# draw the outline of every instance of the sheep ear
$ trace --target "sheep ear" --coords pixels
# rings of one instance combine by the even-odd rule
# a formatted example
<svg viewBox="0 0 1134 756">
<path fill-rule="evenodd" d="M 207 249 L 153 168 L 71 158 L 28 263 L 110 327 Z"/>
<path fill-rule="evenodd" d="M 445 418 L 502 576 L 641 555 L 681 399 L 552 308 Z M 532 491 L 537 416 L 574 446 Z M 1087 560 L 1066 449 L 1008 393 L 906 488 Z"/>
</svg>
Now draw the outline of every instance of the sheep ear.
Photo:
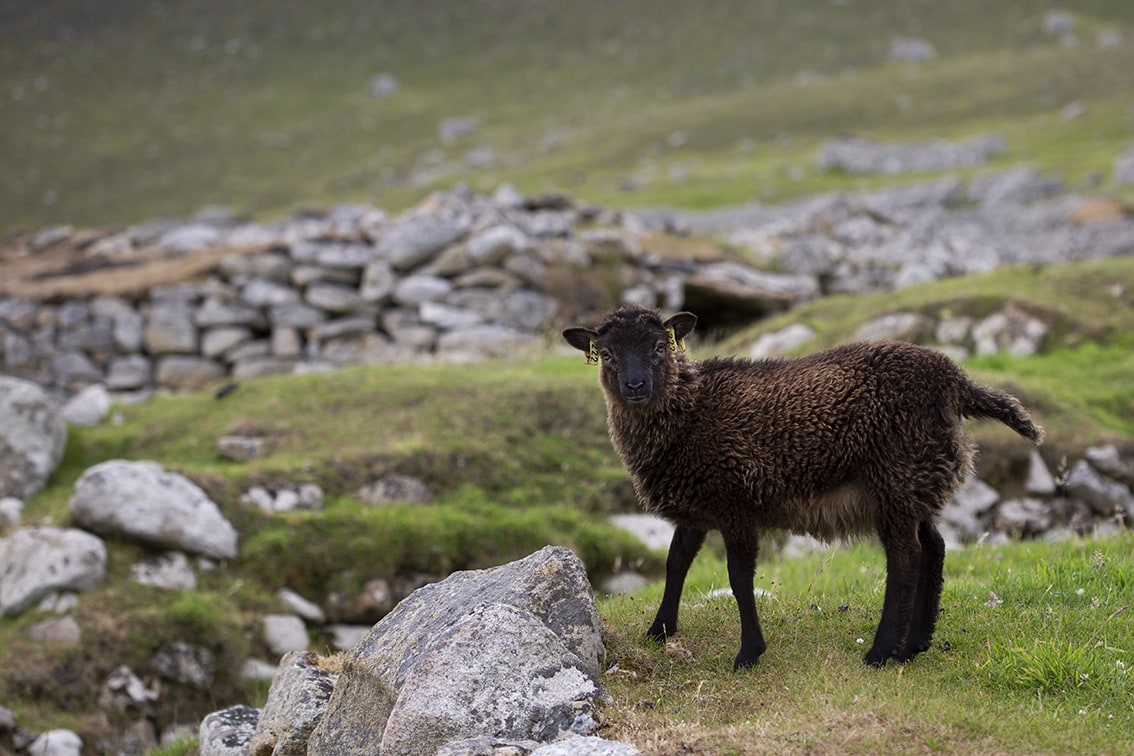
<svg viewBox="0 0 1134 756">
<path fill-rule="evenodd" d="M 571 346 L 585 352 L 587 364 L 597 364 L 599 360 L 597 345 L 598 333 L 594 330 L 581 327 L 572 327 L 564 330 L 562 334 L 564 338 Z"/>
<path fill-rule="evenodd" d="M 688 312 L 679 312 L 668 319 L 663 323 L 669 338 L 669 349 L 674 352 L 685 352 L 684 337 L 693 331 L 698 317 Z"/>
</svg>

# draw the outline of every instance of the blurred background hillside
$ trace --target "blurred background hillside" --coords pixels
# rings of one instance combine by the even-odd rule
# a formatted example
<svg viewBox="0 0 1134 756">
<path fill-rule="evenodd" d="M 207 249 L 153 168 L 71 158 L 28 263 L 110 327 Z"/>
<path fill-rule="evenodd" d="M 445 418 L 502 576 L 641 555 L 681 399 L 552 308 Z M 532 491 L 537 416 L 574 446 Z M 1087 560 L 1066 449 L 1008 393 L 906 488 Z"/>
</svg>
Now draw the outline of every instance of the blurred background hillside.
<svg viewBox="0 0 1134 756">
<path fill-rule="evenodd" d="M 1013 0 L 1006 2 L 716 0 L 710 3 L 475 0 L 471 2 L 250 0 L 239 4 L 150 0 L 6 0 L 0 10 L 0 234 L 58 224 L 117 226 L 160 216 L 183 216 L 217 203 L 239 213 L 266 219 L 305 206 L 364 200 L 393 211 L 415 203 L 431 190 L 465 181 L 481 192 L 510 181 L 528 195 L 557 189 L 601 205 L 701 207 L 755 200 L 775 202 L 818 190 L 853 188 L 876 180 L 820 167 L 816 156 L 826 140 L 841 134 L 900 141 L 997 133 L 1007 147 L 992 166 L 1024 162 L 1109 192 L 1114 159 L 1134 140 L 1134 5 L 1126 0 Z"/>
</svg>

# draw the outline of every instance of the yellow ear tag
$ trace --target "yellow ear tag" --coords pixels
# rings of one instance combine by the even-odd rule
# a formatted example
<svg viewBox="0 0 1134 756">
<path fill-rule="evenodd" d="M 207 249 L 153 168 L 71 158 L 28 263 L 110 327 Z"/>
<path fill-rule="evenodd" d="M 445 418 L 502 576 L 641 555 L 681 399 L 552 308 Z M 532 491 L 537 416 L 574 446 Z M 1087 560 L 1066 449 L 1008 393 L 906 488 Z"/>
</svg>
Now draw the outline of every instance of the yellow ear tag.
<svg viewBox="0 0 1134 756">
<path fill-rule="evenodd" d="M 666 329 L 668 340 L 668 344 L 670 351 L 675 353 L 680 352 L 684 352 L 686 348 L 685 346 L 684 339 L 677 339 L 673 327 L 667 327 Z"/>
<path fill-rule="evenodd" d="M 594 340 L 589 341 L 589 349 L 586 355 L 586 364 L 593 365 L 600 363 L 600 355 L 596 344 Z"/>
</svg>

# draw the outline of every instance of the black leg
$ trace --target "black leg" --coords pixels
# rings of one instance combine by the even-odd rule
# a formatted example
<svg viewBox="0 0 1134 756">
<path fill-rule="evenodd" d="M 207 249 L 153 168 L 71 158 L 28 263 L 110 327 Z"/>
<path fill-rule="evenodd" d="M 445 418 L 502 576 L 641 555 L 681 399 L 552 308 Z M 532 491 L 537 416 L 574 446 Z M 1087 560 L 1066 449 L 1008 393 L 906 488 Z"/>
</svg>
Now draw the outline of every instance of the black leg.
<svg viewBox="0 0 1134 756">
<path fill-rule="evenodd" d="M 659 641 L 663 641 L 677 632 L 677 621 L 680 599 L 688 570 L 706 538 L 706 532 L 685 527 L 678 525 L 675 530 L 670 546 L 666 562 L 666 577 L 663 598 L 654 621 L 647 632 L 649 638 Z"/>
<path fill-rule="evenodd" d="M 766 644 L 759 622 L 754 597 L 754 576 L 758 545 L 756 534 L 725 534 L 729 581 L 739 612 L 741 628 L 741 638 L 740 649 L 734 661 L 734 671 L 755 665 L 759 657 L 766 650 Z"/>
<path fill-rule="evenodd" d="M 910 630 L 921 567 L 921 550 L 917 538 L 917 527 L 915 523 L 900 520 L 883 523 L 879 531 L 887 562 L 887 575 L 884 602 L 880 621 L 871 647 L 864 657 L 864 663 L 869 666 L 882 667 L 890 660 L 896 658 L 904 647 Z"/>
<path fill-rule="evenodd" d="M 940 597 L 943 585 L 943 567 L 945 555 L 945 544 L 934 522 L 930 520 L 919 523 L 918 536 L 921 548 L 921 558 L 919 575 L 910 631 L 905 646 L 896 658 L 902 662 L 910 660 L 917 654 L 930 648 L 940 607 Z"/>
</svg>

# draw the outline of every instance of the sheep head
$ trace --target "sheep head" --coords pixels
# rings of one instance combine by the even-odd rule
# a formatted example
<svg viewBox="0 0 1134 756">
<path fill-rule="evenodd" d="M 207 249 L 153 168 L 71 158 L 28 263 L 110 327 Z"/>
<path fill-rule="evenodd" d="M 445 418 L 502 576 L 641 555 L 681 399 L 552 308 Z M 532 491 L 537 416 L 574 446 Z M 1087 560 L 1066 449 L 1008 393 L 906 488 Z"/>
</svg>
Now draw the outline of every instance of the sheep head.
<svg viewBox="0 0 1134 756">
<path fill-rule="evenodd" d="M 638 307 L 626 307 L 610 312 L 595 329 L 576 327 L 565 329 L 562 335 L 570 345 L 584 352 L 588 363 L 601 363 L 601 381 L 609 399 L 618 399 L 631 406 L 649 405 L 657 386 L 663 385 L 680 353 L 684 351 L 684 339 L 694 328 L 697 318 L 689 312 L 680 312 L 663 321 L 656 311 Z"/>
</svg>

